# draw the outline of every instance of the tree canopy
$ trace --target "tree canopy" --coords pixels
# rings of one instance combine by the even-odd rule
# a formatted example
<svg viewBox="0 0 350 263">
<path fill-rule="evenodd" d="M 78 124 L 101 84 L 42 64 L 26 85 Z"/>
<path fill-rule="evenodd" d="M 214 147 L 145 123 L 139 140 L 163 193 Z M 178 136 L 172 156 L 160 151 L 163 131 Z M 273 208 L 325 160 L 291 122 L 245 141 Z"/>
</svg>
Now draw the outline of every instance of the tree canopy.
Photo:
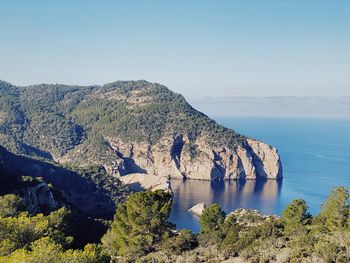
<svg viewBox="0 0 350 263">
<path fill-rule="evenodd" d="M 311 223 L 311 216 L 309 212 L 308 214 L 308 207 L 305 201 L 306 200 L 299 199 L 295 199 L 297 200 L 292 201 L 292 203 L 287 206 L 282 213 L 282 219 L 284 226 L 286 234 L 287 233 L 291 235 L 298 234 L 302 234 L 306 232 L 307 231 L 306 226 L 307 225 Z"/>
<path fill-rule="evenodd" d="M 119 256 L 136 257 L 150 252 L 154 250 L 156 245 L 168 234 L 169 228 L 168 220 L 170 213 L 172 201 L 171 195 L 160 190 L 154 192 L 150 191 L 140 192 L 136 193 L 129 197 L 125 203 L 120 204 L 117 208 L 115 216 L 110 229 L 102 239 L 102 243 L 111 256 Z"/>
<path fill-rule="evenodd" d="M 320 213 L 317 219 L 329 230 L 341 229 L 344 228 L 349 227 L 350 212 L 349 191 L 346 187 L 335 187 L 332 191 L 326 201 L 322 204 Z"/>
</svg>

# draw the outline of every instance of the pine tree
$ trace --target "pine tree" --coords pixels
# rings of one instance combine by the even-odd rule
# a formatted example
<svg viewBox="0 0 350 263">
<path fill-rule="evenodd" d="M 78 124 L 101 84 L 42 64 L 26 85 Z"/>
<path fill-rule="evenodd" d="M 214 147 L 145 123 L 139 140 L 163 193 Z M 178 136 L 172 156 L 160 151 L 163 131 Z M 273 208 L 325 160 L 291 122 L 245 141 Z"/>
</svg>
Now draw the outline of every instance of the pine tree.
<svg viewBox="0 0 350 263">
<path fill-rule="evenodd" d="M 169 194 L 159 190 L 154 192 L 148 191 L 136 193 L 129 197 L 126 202 L 118 206 L 113 222 L 109 230 L 102 239 L 102 243 L 109 254 L 113 257 L 119 256 L 132 257 L 136 257 L 145 254 L 154 250 L 156 245 L 160 243 L 163 238 L 167 233 L 169 226 L 167 222 L 170 214 L 172 199 Z"/>
<path fill-rule="evenodd" d="M 318 221 L 329 230 L 333 230 L 341 228 L 346 228 L 349 223 L 350 212 L 349 193 L 349 189 L 345 187 L 335 187 L 332 191 L 325 202 L 321 205 L 321 211 L 318 217 Z"/>
<path fill-rule="evenodd" d="M 282 213 L 282 220 L 284 227 L 285 232 L 289 235 L 301 235 L 307 232 L 307 228 L 306 226 L 311 223 L 311 214 L 307 212 L 308 208 L 307 204 L 306 204 L 305 200 L 301 199 L 297 199 L 292 201 L 292 203 L 287 206 Z"/>
<path fill-rule="evenodd" d="M 205 246 L 215 244 L 217 244 L 221 242 L 225 235 L 223 232 L 224 230 L 224 224 L 226 216 L 225 212 L 221 210 L 221 206 L 217 204 L 212 204 L 204 210 L 200 218 L 200 222 L 201 230 L 199 238 L 200 243 Z"/>
<path fill-rule="evenodd" d="M 215 231 L 219 230 L 222 225 L 224 222 L 226 215 L 221 209 L 221 206 L 217 204 L 212 204 L 204 210 L 200 218 L 201 231 L 202 233 Z"/>
</svg>

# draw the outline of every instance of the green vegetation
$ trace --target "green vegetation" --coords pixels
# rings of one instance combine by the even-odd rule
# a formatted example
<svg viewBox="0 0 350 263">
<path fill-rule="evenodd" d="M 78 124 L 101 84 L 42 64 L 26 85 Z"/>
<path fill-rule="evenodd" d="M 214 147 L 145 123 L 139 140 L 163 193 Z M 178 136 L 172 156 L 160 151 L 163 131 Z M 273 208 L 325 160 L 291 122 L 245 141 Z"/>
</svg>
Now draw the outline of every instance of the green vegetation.
<svg viewBox="0 0 350 263">
<path fill-rule="evenodd" d="M 221 228 L 224 235 L 222 239 L 218 239 L 216 245 L 223 253 L 223 258 L 238 256 L 250 262 L 309 262 L 312 258 L 316 258 L 318 262 L 348 262 L 350 258 L 350 241 L 349 214 L 349 190 L 343 187 L 339 187 L 334 189 L 326 201 L 323 205 L 319 216 L 314 219 L 307 211 L 307 205 L 305 201 L 300 199 L 294 201 L 286 207 L 282 214 L 282 218 L 265 217 L 257 218 L 251 214 L 247 213 L 239 218 L 235 213 L 227 216 Z M 221 215 L 217 214 L 216 219 L 222 222 Z M 200 241 L 203 234 L 203 230 L 199 236 Z M 207 213 L 203 213 L 202 217 L 207 217 Z M 202 246 L 208 246 L 207 243 L 201 243 Z M 325 225 L 327 232 L 323 231 Z M 215 228 L 212 228 L 215 234 Z"/>
<path fill-rule="evenodd" d="M 212 205 L 205 209 L 200 219 L 201 231 L 197 236 L 198 244 L 193 240 L 193 236 L 189 234 L 183 237 L 179 234 L 165 241 L 157 251 L 141 258 L 137 262 L 180 262 L 219 262 L 235 258 L 244 262 L 350 262 L 349 194 L 348 189 L 341 187 L 336 187 L 323 205 L 320 214 L 314 218 L 308 213 L 306 201 L 299 199 L 294 201 L 284 209 L 281 218 L 272 216 L 262 216 L 258 212 L 249 210 L 238 210 L 226 216 L 222 211 L 220 206 L 216 204 Z M 187 242 L 187 249 L 182 245 Z"/>
<path fill-rule="evenodd" d="M 20 198 L 12 194 L 6 195 L 0 197 L 0 262 L 36 262 L 40 263 L 49 262 L 106 262 L 107 257 L 102 254 L 100 249 L 97 245 L 87 244 L 83 250 L 79 250 L 67 249 L 72 246 L 73 237 L 68 235 L 72 232 L 71 225 L 71 213 L 64 208 L 55 211 L 46 216 L 39 214 L 31 216 L 26 212 L 23 212 L 23 206 Z"/>
<path fill-rule="evenodd" d="M 295 200 L 290 204 L 285 209 L 282 214 L 282 218 L 284 227 L 284 231 L 289 235 L 301 235 L 307 233 L 307 225 L 309 225 L 311 221 L 311 216 L 307 211 L 308 207 L 305 201 L 301 199 L 296 199 L 298 200 Z"/>
<path fill-rule="evenodd" d="M 350 223 L 349 220 L 350 205 L 347 201 L 349 198 L 349 193 L 345 187 L 339 187 L 334 189 L 333 190 L 329 197 L 326 201 L 322 206 L 322 210 L 320 214 L 317 218 L 318 223 L 323 226 L 329 231 L 348 227 Z"/>
<path fill-rule="evenodd" d="M 156 246 L 168 235 L 169 227 L 167 221 L 169 217 L 172 200 L 170 195 L 162 191 L 151 192 L 150 191 L 135 193 L 125 203 L 118 206 L 115 217 L 110 229 L 102 239 L 102 243 L 108 252 L 113 258 L 119 255 L 132 259 L 146 254 L 155 250 Z"/>
<path fill-rule="evenodd" d="M 196 235 L 188 230 L 174 231 L 174 225 L 168 222 L 172 200 L 170 195 L 161 191 L 152 192 L 148 191 L 136 193 L 130 196 L 126 202 L 119 204 L 113 221 L 99 244 L 82 243 L 78 248 L 73 246 L 73 237 L 75 233 L 72 213 L 63 207 L 47 215 L 39 214 L 32 216 L 23 211 L 20 198 L 13 195 L 5 195 L 0 198 L 0 208 L 3 212 L 0 217 L 0 262 L 34 262 L 38 263 L 51 262 L 114 262 L 219 262 L 234 258 L 248 262 L 350 262 L 349 191 L 346 187 L 336 187 L 323 205 L 320 214 L 314 218 L 307 212 L 307 204 L 301 199 L 295 200 L 285 208 L 280 218 L 275 216 L 263 216 L 253 210 L 237 210 L 227 216 L 216 203 L 205 209 L 200 219 L 201 231 Z"/>
<path fill-rule="evenodd" d="M 4 147 L 0 146 L 0 195 L 14 193 L 23 197 L 23 195 L 30 195 L 27 192 L 41 184 L 48 184 L 50 192 L 57 203 L 61 205 L 64 203 L 67 207 L 73 206 L 76 213 L 86 217 L 108 219 L 112 219 L 117 204 L 125 199 L 129 191 L 117 178 L 108 174 L 104 167 L 98 166 L 84 166 L 86 167 L 68 166 L 63 167 L 54 164 L 39 160 L 14 154 L 6 150 Z M 29 202 L 32 198 L 29 196 L 24 201 Z M 41 207 L 39 212 L 46 213 Z"/>
<path fill-rule="evenodd" d="M 216 204 L 213 204 L 207 208 L 203 211 L 203 213 L 200 218 L 201 233 L 200 238 L 201 243 L 206 244 L 216 243 L 217 242 L 222 240 L 224 234 L 223 231 L 223 227 L 225 220 L 226 214 L 221 209 L 220 205 Z"/>
<path fill-rule="evenodd" d="M 163 250 L 170 254 L 180 255 L 185 251 L 191 250 L 197 247 L 198 245 L 197 237 L 191 231 L 186 229 L 183 229 L 178 232 L 178 234 L 172 237 L 166 238 L 161 247 L 161 250 Z"/>
<path fill-rule="evenodd" d="M 10 217 L 17 216 L 20 212 L 24 210 L 24 206 L 21 198 L 13 194 L 7 194 L 9 195 L 0 196 L 0 217 Z"/>
<path fill-rule="evenodd" d="M 72 250 L 74 249 L 64 250 L 60 244 L 56 243 L 48 237 L 45 237 L 33 242 L 28 250 L 24 249 L 19 249 L 15 251 L 9 255 L 4 257 L 0 257 L 0 262 L 13 263 L 23 262 L 30 263 L 45 263 L 49 262 L 56 263 L 66 262 L 79 263 L 98 263 L 109 262 L 109 258 L 103 255 L 99 246 L 93 244 L 89 244 L 85 246 L 83 250 Z"/>
<path fill-rule="evenodd" d="M 96 186 L 96 188 L 111 199 L 116 204 L 124 200 L 129 193 L 125 186 L 121 183 L 119 179 L 108 174 L 106 170 L 103 166 L 87 166 L 83 167 L 65 166 L 73 171 L 77 172 L 77 174 L 91 183 Z"/>
<path fill-rule="evenodd" d="M 242 137 L 231 130 L 219 125 L 208 117 L 192 108 L 181 95 L 172 92 L 163 86 L 143 81 L 120 81 L 102 86 L 95 86 L 83 87 L 60 85 L 39 85 L 24 87 L 17 87 L 5 82 L 0 82 L 0 143 L 12 152 L 51 160 L 55 157 L 67 156 L 75 164 L 91 163 L 100 165 L 113 162 L 114 155 L 108 153 L 109 146 L 107 141 L 107 137 L 116 136 L 127 142 L 146 142 L 155 145 L 164 135 L 185 134 L 189 139 L 190 152 L 195 158 L 197 146 L 193 143 L 198 136 L 205 134 L 211 144 L 225 145 L 233 147 L 242 143 Z M 78 154 L 73 151 L 78 148 L 82 150 Z"/>
</svg>

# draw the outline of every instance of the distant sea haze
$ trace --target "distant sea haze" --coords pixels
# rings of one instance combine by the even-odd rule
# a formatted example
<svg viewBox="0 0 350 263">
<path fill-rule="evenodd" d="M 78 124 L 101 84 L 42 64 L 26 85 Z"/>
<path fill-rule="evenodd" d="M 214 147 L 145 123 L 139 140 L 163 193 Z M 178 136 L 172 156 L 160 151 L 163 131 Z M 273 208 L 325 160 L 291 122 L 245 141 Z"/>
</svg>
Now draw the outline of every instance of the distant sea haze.
<svg viewBox="0 0 350 263">
<path fill-rule="evenodd" d="M 342 97 L 305 97 L 283 96 L 276 96 L 274 97 L 206 97 L 198 99 L 189 99 L 189 101 L 193 107 L 211 116 L 236 116 L 243 117 L 247 116 L 256 117 L 286 117 L 309 118 L 343 118 L 350 119 L 350 96 Z"/>
</svg>

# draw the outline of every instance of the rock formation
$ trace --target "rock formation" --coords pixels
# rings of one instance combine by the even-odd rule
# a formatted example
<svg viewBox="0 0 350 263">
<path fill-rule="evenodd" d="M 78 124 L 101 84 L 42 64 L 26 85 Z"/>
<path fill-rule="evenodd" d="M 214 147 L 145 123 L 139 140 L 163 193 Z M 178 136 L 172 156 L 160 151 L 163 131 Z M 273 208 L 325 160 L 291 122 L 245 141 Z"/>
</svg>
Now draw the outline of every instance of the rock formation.
<svg viewBox="0 0 350 263">
<path fill-rule="evenodd" d="M 201 216 L 203 212 L 206 207 L 206 204 L 204 203 L 199 203 L 189 209 L 188 211 L 191 213 L 192 213 L 198 216 Z"/>
<path fill-rule="evenodd" d="M 169 178 L 164 177 L 160 176 L 156 176 L 152 174 L 134 173 L 123 176 L 119 178 L 124 184 L 128 185 L 129 189 L 133 191 L 140 191 L 144 189 L 149 189 L 153 191 L 158 190 L 162 190 L 167 192 L 171 194 L 172 193 L 171 184 Z"/>
<path fill-rule="evenodd" d="M 140 178 L 139 184 L 151 189 L 167 188 L 167 178 L 184 179 L 211 180 L 263 179 L 275 179 L 282 178 L 282 168 L 280 158 L 275 148 L 262 142 L 247 138 L 242 145 L 234 148 L 226 147 L 228 146 L 216 147 L 210 146 L 203 137 L 199 137 L 196 141 L 197 156 L 192 158 L 188 149 L 189 139 L 184 135 L 181 134 L 172 138 L 166 138 L 157 144 L 153 145 L 130 143 L 125 143 L 121 140 L 114 138 L 109 138 L 109 143 L 116 153 L 116 165 L 110 168 L 125 183 L 135 185 Z M 122 178 L 127 175 L 125 179 Z"/>
<path fill-rule="evenodd" d="M 48 213 L 55 210 L 59 206 L 48 186 L 45 182 L 40 182 L 35 185 L 21 189 L 17 191 L 18 195 L 22 197 L 25 206 L 27 211 L 32 214 L 43 213 Z"/>
</svg>

